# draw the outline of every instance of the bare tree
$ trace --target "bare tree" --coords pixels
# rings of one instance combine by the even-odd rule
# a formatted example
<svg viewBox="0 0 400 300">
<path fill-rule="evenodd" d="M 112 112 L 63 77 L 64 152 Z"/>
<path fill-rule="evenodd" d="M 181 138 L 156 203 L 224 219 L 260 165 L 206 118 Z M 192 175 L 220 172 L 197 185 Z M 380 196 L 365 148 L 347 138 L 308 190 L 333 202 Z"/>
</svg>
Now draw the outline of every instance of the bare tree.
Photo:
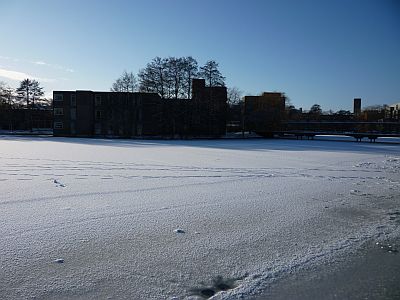
<svg viewBox="0 0 400 300">
<path fill-rule="evenodd" d="M 176 99 L 184 96 L 185 92 L 186 68 L 185 70 L 186 63 L 184 58 L 178 58 L 174 57 L 164 58 L 156 57 L 143 69 L 140 70 L 138 75 L 140 86 L 140 90 L 146 92 L 154 92 L 159 93 L 162 98 L 174 98 Z"/>
<path fill-rule="evenodd" d="M 225 77 L 223 77 L 218 69 L 218 64 L 214 61 L 208 61 L 205 66 L 201 68 L 201 72 L 199 72 L 197 62 L 192 56 L 178 58 L 174 57 L 164 58 L 156 57 L 142 69 L 138 72 L 139 86 L 140 91 L 147 92 L 154 92 L 159 94 L 163 98 L 172 98 L 176 99 L 186 97 L 191 99 L 192 87 L 192 80 L 200 75 L 201 76 L 206 79 L 208 86 L 224 86 Z"/>
<path fill-rule="evenodd" d="M 46 109 L 50 109 L 52 105 L 53 99 L 51 98 L 41 98 L 36 101 L 36 106 L 37 108 Z"/>
<path fill-rule="evenodd" d="M 138 73 L 139 85 L 139 91 L 142 92 L 155 92 L 156 88 L 155 89 L 155 84 L 154 79 L 152 73 L 148 68 L 143 68 L 145 69 L 140 69 Z"/>
<path fill-rule="evenodd" d="M 221 73 L 218 68 L 219 64 L 213 60 L 210 60 L 206 62 L 206 64 L 202 67 L 200 67 L 200 70 L 199 75 L 203 77 L 206 81 L 206 83 L 209 87 L 220 86 L 225 86 L 225 78 Z"/>
<path fill-rule="evenodd" d="M 138 75 L 139 79 L 140 91 L 153 92 L 159 93 L 162 98 L 166 97 L 167 84 L 166 77 L 167 79 L 166 68 L 167 59 L 163 59 L 159 57 L 155 57 L 150 63 L 149 62 L 145 68 L 140 70 Z"/>
<path fill-rule="evenodd" d="M 166 82 L 168 82 L 169 97 L 177 99 L 184 94 L 183 84 L 184 78 L 184 58 L 179 58 L 171 57 L 166 60 L 165 66 L 166 72 Z"/>
<path fill-rule="evenodd" d="M 198 63 L 193 57 L 189 56 L 184 58 L 183 59 L 183 70 L 184 72 L 183 87 L 187 92 L 186 96 L 189 100 L 191 98 L 192 88 L 192 80 L 198 76 Z"/>
<path fill-rule="evenodd" d="M 124 71 L 122 75 L 114 82 L 112 86 L 111 91 L 116 92 L 133 92 L 137 90 L 137 82 L 136 78 L 132 72 L 130 72 Z"/>
<path fill-rule="evenodd" d="M 314 104 L 310 109 L 309 114 L 317 115 L 321 115 L 322 114 L 322 110 L 320 105 L 318 104 Z"/>
<path fill-rule="evenodd" d="M 285 102 L 285 110 L 290 110 L 295 109 L 295 107 L 292 103 L 292 101 L 290 97 L 289 97 L 284 93 L 281 94 L 283 95 Z"/>
<path fill-rule="evenodd" d="M 166 96 L 167 85 L 166 78 L 167 76 L 166 71 L 166 65 L 167 59 L 158 57 L 156 57 L 150 64 L 150 72 L 153 76 L 156 90 L 160 95 L 163 98 L 167 97 Z"/>
<path fill-rule="evenodd" d="M 243 100 L 243 91 L 236 87 L 232 87 L 227 89 L 227 96 L 228 104 L 231 105 L 235 105 L 240 104 Z"/>
<path fill-rule="evenodd" d="M 347 110 L 340 110 L 334 113 L 335 115 L 344 116 L 348 116 L 352 115 L 351 111 Z"/>
<path fill-rule="evenodd" d="M 0 106 L 2 107 L 7 106 L 11 106 L 12 89 L 6 85 L 6 83 L 2 81 L 0 81 Z"/>
<path fill-rule="evenodd" d="M 363 107 L 363 111 L 383 111 L 387 109 L 388 107 L 388 105 L 386 104 L 376 104 L 378 105 L 374 105 L 368 106 L 364 108 Z"/>
</svg>

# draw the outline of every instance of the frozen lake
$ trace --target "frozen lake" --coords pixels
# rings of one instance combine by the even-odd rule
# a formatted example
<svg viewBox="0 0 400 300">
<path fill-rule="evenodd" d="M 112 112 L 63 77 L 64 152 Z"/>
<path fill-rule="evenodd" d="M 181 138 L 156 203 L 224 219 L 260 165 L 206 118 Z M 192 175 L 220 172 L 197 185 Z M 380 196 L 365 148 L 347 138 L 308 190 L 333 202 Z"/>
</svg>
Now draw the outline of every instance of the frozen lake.
<svg viewBox="0 0 400 300">
<path fill-rule="evenodd" d="M 385 143 L 358 143 L 347 141 L 287 140 L 219 140 L 163 141 L 11 137 L 2 136 L 0 143 L 0 299 L 203 299 L 214 295 L 212 299 L 233 299 L 258 293 L 283 275 L 313 264 L 320 264 L 352 251 L 368 240 L 398 234 L 400 219 L 398 215 L 400 192 L 400 145 Z"/>
</svg>

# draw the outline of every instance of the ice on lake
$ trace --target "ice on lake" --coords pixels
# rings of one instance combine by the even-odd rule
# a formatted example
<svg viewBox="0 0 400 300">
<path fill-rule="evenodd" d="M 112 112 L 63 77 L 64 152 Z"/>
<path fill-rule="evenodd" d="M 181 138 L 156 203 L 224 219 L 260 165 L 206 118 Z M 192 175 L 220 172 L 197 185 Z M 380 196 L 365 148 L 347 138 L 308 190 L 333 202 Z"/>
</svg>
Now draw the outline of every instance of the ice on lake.
<svg viewBox="0 0 400 300">
<path fill-rule="evenodd" d="M 2 136 L 0 140 L 0 299 L 69 299 L 73 298 L 100 299 L 111 297 L 118 299 L 194 299 L 206 293 L 216 299 L 230 299 L 253 294 L 268 285 L 269 281 L 310 264 L 330 260 L 355 249 L 365 241 L 397 233 L 399 223 L 397 217 L 400 181 L 400 145 L 393 143 L 358 143 L 349 141 L 309 140 L 194 140 L 190 141 L 122 140 L 11 137 Z M 63 264 L 53 263 L 62 258 Z"/>
</svg>

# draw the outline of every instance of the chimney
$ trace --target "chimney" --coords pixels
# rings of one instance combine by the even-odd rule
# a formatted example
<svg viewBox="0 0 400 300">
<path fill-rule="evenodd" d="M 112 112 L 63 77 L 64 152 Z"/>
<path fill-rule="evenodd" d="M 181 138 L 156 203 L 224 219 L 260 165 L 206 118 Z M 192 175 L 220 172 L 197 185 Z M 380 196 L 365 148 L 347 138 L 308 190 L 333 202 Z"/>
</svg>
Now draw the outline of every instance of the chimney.
<svg viewBox="0 0 400 300">
<path fill-rule="evenodd" d="M 193 79 L 192 82 L 192 99 L 195 98 L 196 98 L 201 95 L 205 88 L 205 79 Z"/>
</svg>

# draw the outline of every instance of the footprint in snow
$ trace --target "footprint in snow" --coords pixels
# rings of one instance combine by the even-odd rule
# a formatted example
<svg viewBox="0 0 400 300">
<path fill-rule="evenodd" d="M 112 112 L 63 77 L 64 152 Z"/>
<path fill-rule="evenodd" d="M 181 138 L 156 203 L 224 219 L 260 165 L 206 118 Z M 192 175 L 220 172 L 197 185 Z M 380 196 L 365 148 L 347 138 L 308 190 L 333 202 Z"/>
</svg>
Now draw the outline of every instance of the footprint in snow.
<svg viewBox="0 0 400 300">
<path fill-rule="evenodd" d="M 65 184 L 62 183 L 55 179 L 53 181 L 56 185 L 58 187 L 66 187 Z"/>
<path fill-rule="evenodd" d="M 184 234 L 186 232 L 184 230 L 180 229 L 176 229 L 175 228 L 174 233 L 180 234 Z"/>
<path fill-rule="evenodd" d="M 362 191 L 354 189 L 355 190 L 350 190 L 350 194 L 360 196 L 367 196 L 367 194 L 362 192 Z"/>
</svg>

